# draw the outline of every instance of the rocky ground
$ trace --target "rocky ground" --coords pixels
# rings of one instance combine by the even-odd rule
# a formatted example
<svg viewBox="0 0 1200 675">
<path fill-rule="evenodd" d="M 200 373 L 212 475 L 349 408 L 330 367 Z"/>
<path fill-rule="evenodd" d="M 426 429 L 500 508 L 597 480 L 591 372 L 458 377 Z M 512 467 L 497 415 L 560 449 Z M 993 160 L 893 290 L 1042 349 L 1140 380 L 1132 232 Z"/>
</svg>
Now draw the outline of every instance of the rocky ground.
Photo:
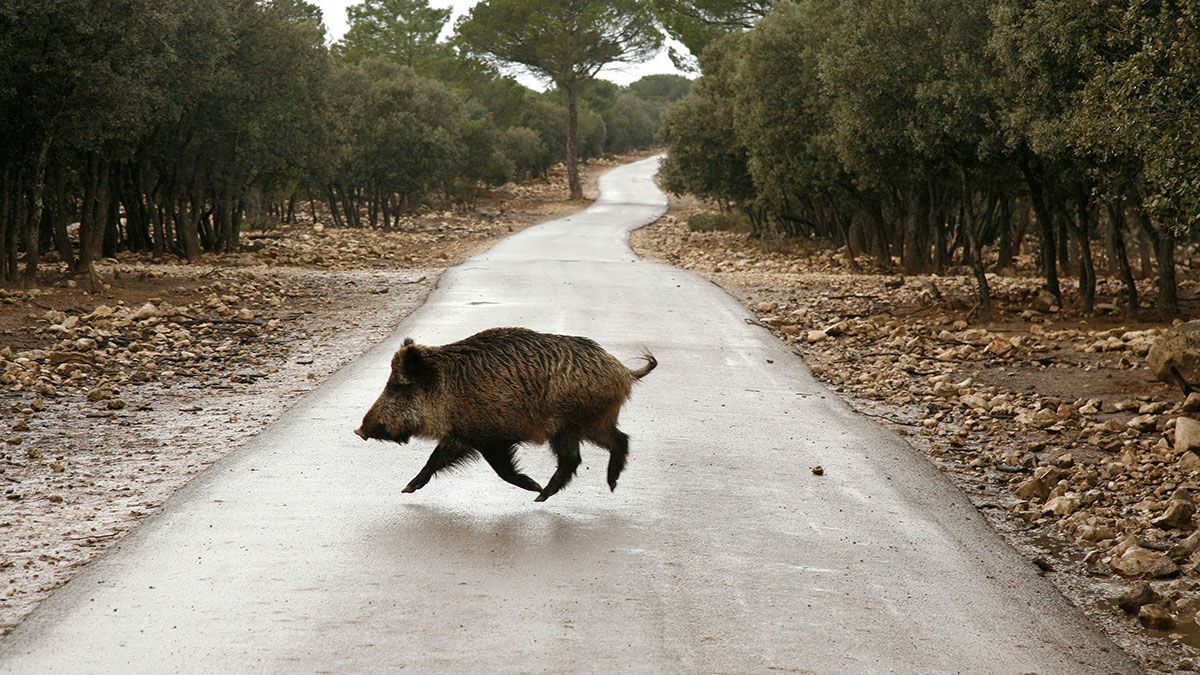
<svg viewBox="0 0 1200 675">
<path fill-rule="evenodd" d="M 1152 342 L 1170 324 L 1121 320 L 1112 301 L 1118 289 L 1114 281 L 1101 282 L 1099 311 L 1088 317 L 1040 297 L 1033 259 L 1024 259 L 1015 273 L 990 278 L 1000 309 L 992 321 L 972 320 L 973 283 L 966 269 L 958 276 L 895 277 L 847 270 L 844 253 L 796 243 L 755 242 L 736 231 L 689 231 L 686 219 L 707 209 L 692 200 L 674 200 L 672 212 L 657 224 L 634 233 L 632 243 L 639 254 L 691 270 L 715 281 L 753 309 L 759 321 L 803 356 L 814 373 L 863 413 L 879 419 L 923 450 L 968 494 L 988 519 L 1056 585 L 1150 671 L 1192 670 L 1200 661 L 1200 531 L 1196 530 L 1195 501 L 1200 484 L 1200 457 L 1185 448 L 1199 446 L 1200 395 L 1185 398 L 1178 389 L 1155 381 L 1144 361 Z M 1182 298 L 1195 299 L 1200 285 L 1186 263 L 1180 272 Z M 1152 302 L 1152 283 L 1147 280 L 1143 297 Z"/>
<path fill-rule="evenodd" d="M 190 478 L 253 436 L 304 393 L 379 340 L 423 301 L 443 270 L 518 229 L 576 211 L 587 205 L 568 201 L 565 175 L 559 170 L 550 179 L 502 187 L 471 209 L 415 214 L 393 231 L 337 229 L 310 222 L 263 232 L 245 232 L 241 253 L 206 257 L 196 266 L 157 261 L 142 255 L 124 255 L 99 266 L 105 285 L 101 293 L 86 294 L 70 275 L 50 273 L 36 290 L 0 290 L 0 565 L 0 635 L 6 633 L 76 569 L 117 541 Z M 589 198 L 594 198 L 596 177 L 627 158 L 591 163 L 584 169 Z"/>
</svg>

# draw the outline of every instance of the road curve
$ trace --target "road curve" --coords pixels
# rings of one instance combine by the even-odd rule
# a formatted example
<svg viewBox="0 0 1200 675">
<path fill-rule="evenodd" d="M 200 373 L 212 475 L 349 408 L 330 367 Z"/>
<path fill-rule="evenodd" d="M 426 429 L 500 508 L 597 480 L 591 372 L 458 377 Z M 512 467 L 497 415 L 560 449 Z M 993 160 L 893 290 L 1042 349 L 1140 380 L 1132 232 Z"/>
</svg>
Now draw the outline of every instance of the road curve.
<svg viewBox="0 0 1200 675">
<path fill-rule="evenodd" d="M 524 231 L 446 273 L 434 294 L 391 338 L 334 376 L 242 448 L 190 483 L 109 553 L 87 567 L 0 644 L 0 670 L 19 673 L 165 671 L 643 672 L 1134 672 L 1137 668 L 993 532 L 960 492 L 904 441 L 853 412 L 810 376 L 804 365 L 720 289 L 689 273 L 637 260 L 626 244 L 628 231 L 656 220 L 667 203 L 652 181 L 657 159 L 616 168 L 601 179 L 602 198 L 586 211 Z M 543 505 L 478 463 L 408 496 L 399 491 L 423 464 L 431 444 L 366 444 L 350 433 L 386 380 L 389 358 L 405 335 L 436 345 L 497 324 L 592 336 L 629 364 L 645 345 L 661 362 L 626 405 L 622 426 L 633 438 L 629 467 L 612 495 L 604 484 L 605 453 L 588 445 L 577 481 Z M 542 482 L 553 472 L 548 450 L 528 447 L 520 453 L 528 472 Z"/>
</svg>

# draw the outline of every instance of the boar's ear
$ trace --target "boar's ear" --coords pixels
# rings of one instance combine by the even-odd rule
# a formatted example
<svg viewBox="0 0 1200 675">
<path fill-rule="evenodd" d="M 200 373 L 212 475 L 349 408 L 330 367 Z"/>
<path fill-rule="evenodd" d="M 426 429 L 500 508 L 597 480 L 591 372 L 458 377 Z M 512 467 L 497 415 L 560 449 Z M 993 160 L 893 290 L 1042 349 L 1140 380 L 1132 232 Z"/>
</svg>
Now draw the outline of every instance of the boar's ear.
<svg viewBox="0 0 1200 675">
<path fill-rule="evenodd" d="M 406 337 L 403 341 L 403 346 L 409 346 L 414 344 L 414 340 L 410 337 Z"/>
<path fill-rule="evenodd" d="M 436 374 L 435 367 L 429 360 L 423 347 L 412 344 L 408 344 L 402 348 L 398 354 L 402 371 L 408 380 L 417 384 L 427 384 L 432 381 Z"/>
</svg>

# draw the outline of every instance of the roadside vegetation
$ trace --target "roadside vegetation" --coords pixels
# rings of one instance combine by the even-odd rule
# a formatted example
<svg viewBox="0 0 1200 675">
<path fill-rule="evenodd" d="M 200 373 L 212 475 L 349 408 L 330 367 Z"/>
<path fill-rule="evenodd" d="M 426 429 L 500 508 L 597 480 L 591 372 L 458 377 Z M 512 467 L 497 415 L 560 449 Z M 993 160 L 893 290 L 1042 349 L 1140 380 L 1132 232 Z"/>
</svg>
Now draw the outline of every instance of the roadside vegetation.
<svg viewBox="0 0 1200 675">
<path fill-rule="evenodd" d="M 625 88 L 592 78 L 602 64 L 643 58 L 658 45 L 658 32 L 634 4 L 604 13 L 560 18 L 566 26 L 641 26 L 636 40 L 609 32 L 587 33 L 557 66 L 539 67 L 556 89 L 540 94 L 501 74 L 494 63 L 528 61 L 473 48 L 460 38 L 441 39 L 451 13 L 421 0 L 368 0 L 351 8 L 347 36 L 330 48 L 318 8 L 302 0 L 125 0 L 103 3 L 15 0 L 0 7 L 0 284 L 33 286 L 41 269 L 68 270 L 94 291 L 101 283 L 95 272 L 97 261 L 127 250 L 197 261 L 203 252 L 236 252 L 245 230 L 320 218 L 333 226 L 393 228 L 423 206 L 438 208 L 473 204 L 483 191 L 515 178 L 544 177 L 555 163 L 611 155 L 654 144 L 661 107 L 690 88 L 685 77 L 657 75 Z M 572 196 L 582 198 L 577 167 L 570 163 Z M 468 32 L 483 19 L 472 15 L 458 27 Z"/>
<path fill-rule="evenodd" d="M 1121 282 L 1115 301 L 1128 317 L 1149 304 L 1168 317 L 1180 311 L 1176 262 L 1181 242 L 1193 241 L 1200 219 L 1200 105 L 1200 14 L 1188 3 L 1073 0 L 912 0 L 888 2 L 662 0 L 682 16 L 672 31 L 698 54 L 702 74 L 693 96 L 671 107 L 664 117 L 664 135 L 671 149 L 663 174 L 668 189 L 709 199 L 746 220 L 754 238 L 809 238 L 843 248 L 850 267 L 872 263 L 880 270 L 917 274 L 965 267 L 975 279 L 976 315 L 991 315 L 994 303 L 990 275 L 1013 267 L 1022 251 L 1035 252 L 1045 294 L 1058 306 L 1069 300 L 1085 312 L 1095 308 L 1098 279 L 1105 274 Z M 1151 300 L 1136 284 L 1142 274 L 1155 278 Z"/>
</svg>

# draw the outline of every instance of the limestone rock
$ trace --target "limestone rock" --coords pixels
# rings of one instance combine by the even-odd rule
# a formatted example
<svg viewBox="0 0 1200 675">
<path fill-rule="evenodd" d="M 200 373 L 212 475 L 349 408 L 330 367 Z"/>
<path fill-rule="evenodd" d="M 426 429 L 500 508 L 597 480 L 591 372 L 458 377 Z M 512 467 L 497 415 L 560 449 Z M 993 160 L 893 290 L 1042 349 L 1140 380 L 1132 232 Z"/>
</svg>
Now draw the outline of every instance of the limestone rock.
<svg viewBox="0 0 1200 675">
<path fill-rule="evenodd" d="M 1147 628 L 1158 630 L 1167 630 L 1177 626 L 1177 621 L 1170 611 L 1161 605 L 1157 604 L 1149 604 L 1140 608 L 1138 615 L 1139 622 Z"/>
<path fill-rule="evenodd" d="M 1162 515 L 1151 522 L 1154 526 L 1164 529 L 1192 529 L 1192 518 L 1195 511 L 1194 505 L 1189 501 L 1178 499 L 1171 499 Z"/>
<path fill-rule="evenodd" d="M 1200 386 L 1200 321 L 1192 321 L 1178 325 L 1163 332 L 1153 344 L 1147 356 L 1147 362 L 1154 375 L 1162 381 L 1179 386 L 1187 394 L 1193 386 Z"/>
<path fill-rule="evenodd" d="M 1190 473 L 1200 471 L 1200 455 L 1198 455 L 1193 452 L 1187 452 L 1182 454 L 1176 465 L 1184 471 Z"/>
<path fill-rule="evenodd" d="M 1178 572 L 1178 566 L 1164 554 L 1135 544 L 1129 546 L 1119 555 L 1115 555 L 1108 565 L 1123 576 L 1132 577 L 1156 578 L 1169 576 Z"/>
<path fill-rule="evenodd" d="M 1151 430 L 1156 426 L 1158 420 L 1156 415 L 1145 414 L 1136 416 L 1127 422 L 1127 426 L 1131 429 L 1143 432 Z"/>
<path fill-rule="evenodd" d="M 1200 412 L 1200 392 L 1191 392 L 1187 397 L 1182 405 L 1181 410 L 1184 412 Z"/>
<path fill-rule="evenodd" d="M 152 318 L 158 316 L 158 309 L 154 304 L 147 302 L 134 312 L 132 319 L 135 320 L 140 320 Z"/>
<path fill-rule="evenodd" d="M 1033 477 L 1020 484 L 1016 490 L 1016 494 L 1023 499 L 1029 500 L 1034 498 L 1046 499 L 1055 486 L 1064 474 L 1061 470 L 1055 467 L 1044 466 L 1037 469 Z"/>
<path fill-rule="evenodd" d="M 1078 509 L 1081 503 L 1079 497 L 1072 495 L 1062 495 L 1049 500 L 1043 507 L 1043 513 L 1056 515 L 1062 517 L 1070 515 Z"/>
<path fill-rule="evenodd" d="M 1146 581 L 1140 581 L 1135 583 L 1124 593 L 1117 600 L 1118 607 L 1124 611 L 1130 613 L 1136 613 L 1144 606 L 1158 601 L 1160 597 Z"/>
<path fill-rule="evenodd" d="M 1175 422 L 1175 436 L 1174 447 L 1177 452 L 1195 451 L 1200 451 L 1200 421 L 1187 417 L 1178 417 Z"/>
</svg>

